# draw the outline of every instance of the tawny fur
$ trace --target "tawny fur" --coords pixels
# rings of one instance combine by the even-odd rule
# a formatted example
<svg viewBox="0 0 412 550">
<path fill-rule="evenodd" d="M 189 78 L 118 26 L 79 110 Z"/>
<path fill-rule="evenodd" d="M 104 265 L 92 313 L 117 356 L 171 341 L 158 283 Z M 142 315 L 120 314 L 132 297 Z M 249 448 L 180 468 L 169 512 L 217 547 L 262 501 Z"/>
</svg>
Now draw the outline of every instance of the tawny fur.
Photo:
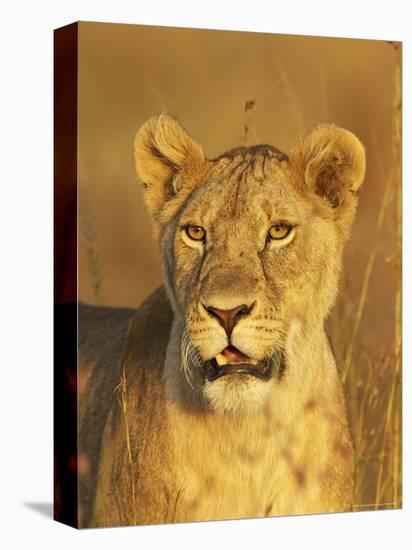
<svg viewBox="0 0 412 550">
<path fill-rule="evenodd" d="M 157 290 L 135 313 L 125 312 L 120 317 L 129 320 L 127 341 L 121 355 L 114 341 L 105 352 L 92 344 L 93 334 L 109 343 L 118 323 L 110 313 L 103 319 L 86 315 L 83 322 L 84 344 L 80 351 L 81 369 L 85 382 L 81 387 L 79 453 L 89 467 L 80 477 L 80 525 L 101 526 L 156 523 L 342 511 L 351 509 L 354 469 L 353 452 L 340 380 L 324 329 L 324 321 L 335 301 L 343 247 L 348 237 L 365 171 L 365 153 L 358 139 L 348 131 L 330 125 L 318 126 L 286 156 L 268 145 L 230 151 L 213 160 L 206 160 L 202 150 L 172 116 L 162 115 L 147 122 L 138 133 L 135 143 L 136 168 L 159 241 L 165 273 L 165 286 Z M 216 355 L 229 343 L 223 328 L 204 310 L 203 304 L 225 309 L 254 302 L 253 312 L 234 327 L 231 343 L 252 357 L 262 359 L 281 349 L 285 360 L 281 373 L 268 381 L 233 374 L 208 383 L 199 364 Z M 272 223 L 285 219 L 296 227 L 291 243 L 275 249 L 265 238 Z M 203 226 L 208 234 L 204 244 L 189 243 L 183 232 L 188 223 Z M 102 373 L 102 363 L 114 366 Z"/>
</svg>

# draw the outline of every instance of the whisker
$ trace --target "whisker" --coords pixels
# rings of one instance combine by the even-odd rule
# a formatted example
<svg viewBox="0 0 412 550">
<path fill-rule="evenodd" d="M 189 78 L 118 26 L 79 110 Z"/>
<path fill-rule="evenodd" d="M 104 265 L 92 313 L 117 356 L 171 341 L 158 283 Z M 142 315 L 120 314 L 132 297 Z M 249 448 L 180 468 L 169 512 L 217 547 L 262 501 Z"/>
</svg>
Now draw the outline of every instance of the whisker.
<svg viewBox="0 0 412 550">
<path fill-rule="evenodd" d="M 194 388 L 193 371 L 192 367 L 203 369 L 203 361 L 201 356 L 199 352 L 196 347 L 192 344 L 190 336 L 186 328 L 183 333 L 181 345 L 181 366 L 184 373 L 187 381 L 193 390 Z"/>
</svg>

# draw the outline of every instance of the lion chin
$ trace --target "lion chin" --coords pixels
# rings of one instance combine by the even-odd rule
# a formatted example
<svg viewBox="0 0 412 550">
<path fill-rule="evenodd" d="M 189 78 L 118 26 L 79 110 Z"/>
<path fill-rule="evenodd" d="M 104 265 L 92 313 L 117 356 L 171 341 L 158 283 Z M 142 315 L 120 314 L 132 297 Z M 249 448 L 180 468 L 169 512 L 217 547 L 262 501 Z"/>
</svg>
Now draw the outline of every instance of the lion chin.
<svg viewBox="0 0 412 550">
<path fill-rule="evenodd" d="M 244 374 L 231 374 L 222 377 L 211 382 L 206 380 L 203 388 L 203 392 L 211 408 L 215 411 L 222 414 L 235 416 L 246 415 L 250 415 L 261 412 L 270 397 L 273 386 L 273 379 L 266 381 L 258 378 L 252 375 Z"/>
</svg>

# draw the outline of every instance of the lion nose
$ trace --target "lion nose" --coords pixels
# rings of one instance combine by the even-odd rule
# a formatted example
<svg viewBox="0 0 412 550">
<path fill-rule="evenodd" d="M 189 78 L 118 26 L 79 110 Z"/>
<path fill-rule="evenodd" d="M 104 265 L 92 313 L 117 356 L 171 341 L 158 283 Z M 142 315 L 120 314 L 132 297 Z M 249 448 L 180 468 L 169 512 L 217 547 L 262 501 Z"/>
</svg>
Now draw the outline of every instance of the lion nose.
<svg viewBox="0 0 412 550">
<path fill-rule="evenodd" d="M 215 317 L 225 330 L 229 337 L 238 321 L 243 317 L 247 316 L 251 311 L 254 304 L 249 305 L 245 304 L 242 304 L 234 308 L 226 310 L 221 309 L 210 306 L 204 306 L 206 310 L 211 316 Z"/>
</svg>

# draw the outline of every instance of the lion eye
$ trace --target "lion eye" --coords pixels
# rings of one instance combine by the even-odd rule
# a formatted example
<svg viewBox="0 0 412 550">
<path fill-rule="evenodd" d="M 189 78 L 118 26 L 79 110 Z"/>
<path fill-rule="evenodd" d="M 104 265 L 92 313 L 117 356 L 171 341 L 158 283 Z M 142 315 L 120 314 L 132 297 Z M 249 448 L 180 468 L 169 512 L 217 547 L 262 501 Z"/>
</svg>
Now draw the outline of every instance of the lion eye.
<svg viewBox="0 0 412 550">
<path fill-rule="evenodd" d="M 274 240 L 280 240 L 285 238 L 288 236 L 292 229 L 292 225 L 284 222 L 273 225 L 270 229 L 268 234 L 268 238 Z"/>
<path fill-rule="evenodd" d="M 185 228 L 186 235 L 191 239 L 195 241 L 200 241 L 204 240 L 206 235 L 206 231 L 200 226 L 194 225 L 190 225 Z"/>
</svg>

